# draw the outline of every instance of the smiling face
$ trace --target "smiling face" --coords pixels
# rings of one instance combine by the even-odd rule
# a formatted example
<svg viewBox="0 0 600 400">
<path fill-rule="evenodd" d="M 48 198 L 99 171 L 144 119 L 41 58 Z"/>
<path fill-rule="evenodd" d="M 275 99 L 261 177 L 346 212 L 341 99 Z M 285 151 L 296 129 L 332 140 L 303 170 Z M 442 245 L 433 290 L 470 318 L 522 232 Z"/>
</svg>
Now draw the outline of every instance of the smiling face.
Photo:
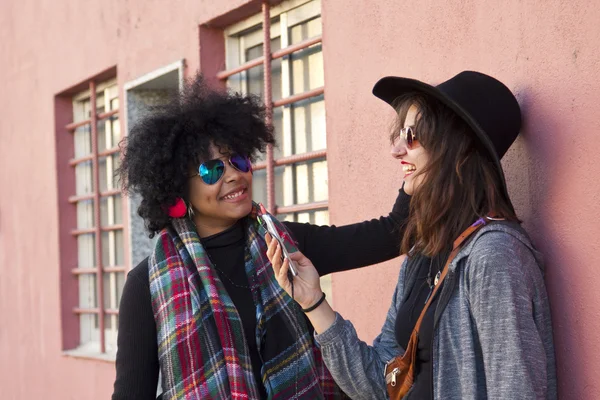
<svg viewBox="0 0 600 400">
<path fill-rule="evenodd" d="M 189 198 L 194 212 L 194 220 L 200 237 L 206 237 L 220 232 L 232 226 L 240 219 L 246 217 L 252 210 L 252 171 L 243 172 L 233 167 L 229 161 L 230 153 L 223 150 L 211 143 L 210 149 L 211 153 L 208 161 L 216 159 L 222 160 L 225 165 L 223 175 L 216 183 L 209 185 L 198 175 L 198 167 L 191 171 Z"/>
<path fill-rule="evenodd" d="M 425 177 L 422 172 L 429 161 L 429 156 L 426 150 L 420 144 L 418 140 L 418 132 L 414 131 L 415 126 L 418 113 L 418 109 L 414 104 L 408 110 L 404 123 L 402 128 L 412 127 L 414 133 L 416 138 L 410 147 L 404 135 L 397 136 L 392 145 L 391 153 L 393 157 L 401 162 L 402 166 L 404 185 L 404 190 L 408 195 L 413 195 L 418 187 L 421 185 Z"/>
</svg>

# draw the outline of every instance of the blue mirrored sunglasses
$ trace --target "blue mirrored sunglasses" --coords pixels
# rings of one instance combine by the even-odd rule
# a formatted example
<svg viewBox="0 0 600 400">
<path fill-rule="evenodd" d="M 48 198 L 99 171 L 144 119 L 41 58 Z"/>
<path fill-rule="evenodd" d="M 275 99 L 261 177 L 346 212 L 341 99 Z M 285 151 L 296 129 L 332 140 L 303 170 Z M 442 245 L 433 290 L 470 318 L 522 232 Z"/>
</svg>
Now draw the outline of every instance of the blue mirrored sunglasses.
<svg viewBox="0 0 600 400">
<path fill-rule="evenodd" d="M 198 170 L 198 174 L 206 184 L 211 185 L 216 184 L 224 174 L 225 168 L 225 164 L 223 160 L 219 159 L 213 159 L 200 164 Z M 237 154 L 232 154 L 227 160 L 231 166 L 241 172 L 246 173 L 251 170 L 251 162 L 249 157 Z"/>
</svg>

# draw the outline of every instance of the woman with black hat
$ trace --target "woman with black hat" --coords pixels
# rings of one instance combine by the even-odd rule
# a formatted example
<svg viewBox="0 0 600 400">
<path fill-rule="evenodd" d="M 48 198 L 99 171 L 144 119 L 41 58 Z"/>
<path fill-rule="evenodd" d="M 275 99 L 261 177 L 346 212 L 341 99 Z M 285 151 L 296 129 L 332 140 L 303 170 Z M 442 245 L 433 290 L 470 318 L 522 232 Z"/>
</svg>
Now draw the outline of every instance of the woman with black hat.
<svg viewBox="0 0 600 400">
<path fill-rule="evenodd" d="M 500 160 L 518 135 L 521 123 L 520 109 L 516 99 L 507 87 L 494 78 L 477 72 L 466 71 L 435 87 L 416 80 L 396 77 L 384 77 L 373 87 L 374 94 L 394 107 L 399 115 L 391 136 L 393 157 L 401 162 L 404 172 L 404 190 L 412 196 L 407 227 L 401 246 L 407 257 L 400 271 L 398 282 L 382 331 L 371 347 L 359 340 L 352 324 L 330 308 L 320 290 L 318 276 L 309 259 L 300 253 L 292 254 L 300 274 L 294 281 L 295 297 L 314 327 L 325 362 L 337 383 L 352 399 L 397 398 L 416 399 L 553 399 L 557 397 L 555 362 L 550 312 L 541 259 L 518 220 L 508 194 Z M 287 277 L 288 261 L 281 263 L 278 245 L 267 236 L 268 250 L 279 284 L 288 291 L 291 284 Z"/>
<path fill-rule="evenodd" d="M 182 95 L 155 109 L 134 127 L 126 143 L 121 172 L 126 188 L 142 197 L 138 213 L 144 220 L 151 237 L 157 237 L 153 252 L 128 274 L 120 304 L 118 344 L 113 400 L 155 399 L 160 371 L 164 399 L 287 399 L 344 398 L 323 363 L 312 335 L 312 327 L 307 323 L 297 305 L 277 284 L 265 254 L 266 248 L 257 205 L 252 202 L 252 158 L 273 141 L 272 127 L 265 124 L 264 108 L 258 98 L 211 89 L 199 75 L 187 84 Z M 408 214 L 409 197 L 401 190 L 390 216 L 340 227 L 273 221 L 286 236 L 289 246 L 294 245 L 312 257 L 321 275 L 381 262 L 399 255 L 398 237 Z"/>
</svg>

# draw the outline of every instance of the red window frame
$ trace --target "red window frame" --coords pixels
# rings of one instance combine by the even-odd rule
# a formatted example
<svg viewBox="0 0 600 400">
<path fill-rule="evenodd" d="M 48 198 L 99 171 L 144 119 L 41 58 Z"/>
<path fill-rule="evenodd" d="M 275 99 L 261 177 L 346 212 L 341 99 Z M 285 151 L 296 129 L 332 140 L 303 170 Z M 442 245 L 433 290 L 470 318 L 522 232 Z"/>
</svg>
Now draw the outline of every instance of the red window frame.
<svg viewBox="0 0 600 400">
<path fill-rule="evenodd" d="M 102 151 L 98 151 L 98 124 L 111 117 L 118 116 L 121 107 L 98 114 L 96 101 L 97 93 L 97 82 L 107 81 L 117 70 L 113 68 L 88 81 L 81 84 L 57 96 L 56 100 L 57 122 L 57 163 L 59 190 L 59 209 L 61 237 L 61 296 L 63 323 L 63 349 L 69 350 L 80 346 L 80 331 L 75 332 L 80 323 L 82 314 L 97 315 L 98 321 L 100 353 L 106 353 L 105 315 L 118 315 L 118 309 L 104 308 L 104 273 L 127 272 L 127 226 L 128 217 L 123 196 L 118 200 L 122 202 L 122 223 L 105 226 L 101 226 L 101 198 L 122 194 L 119 189 L 100 192 L 100 174 L 99 161 L 101 157 L 106 157 L 120 153 L 119 145 Z M 123 230 L 124 265 L 114 266 L 104 266 L 102 250 L 102 232 Z M 79 283 L 78 277 L 83 274 L 92 274 L 96 276 L 96 308 L 80 308 L 78 299 Z M 89 268 L 80 268 L 77 264 L 78 245 L 77 236 L 94 233 L 95 267 Z M 92 172 L 93 192 L 78 196 L 72 194 L 75 190 L 75 169 L 78 164 L 92 161 Z M 73 121 L 73 95 L 88 88 L 90 95 L 90 119 L 64 124 L 65 120 Z M 76 129 L 88 125 L 91 133 L 91 153 L 83 157 L 66 159 L 74 154 L 73 135 Z M 94 213 L 93 215 L 94 227 L 87 229 L 72 228 L 77 225 L 77 206 L 79 202 L 93 200 Z"/>
</svg>

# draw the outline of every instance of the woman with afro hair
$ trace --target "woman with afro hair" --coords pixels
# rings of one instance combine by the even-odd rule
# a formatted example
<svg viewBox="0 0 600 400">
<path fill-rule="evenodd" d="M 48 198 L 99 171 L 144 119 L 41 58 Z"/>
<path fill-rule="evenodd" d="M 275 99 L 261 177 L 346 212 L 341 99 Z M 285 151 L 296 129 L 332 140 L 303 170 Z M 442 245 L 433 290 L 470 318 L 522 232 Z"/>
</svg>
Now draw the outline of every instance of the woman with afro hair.
<svg viewBox="0 0 600 400">
<path fill-rule="evenodd" d="M 138 213 L 144 220 L 150 236 L 157 238 L 153 252 L 128 274 L 120 305 L 118 348 L 113 399 L 154 399 L 161 371 L 162 399 L 333 399 L 345 397 L 331 377 L 314 342 L 313 329 L 297 304 L 278 285 L 266 253 L 267 247 L 257 205 L 252 202 L 252 159 L 274 141 L 272 127 L 265 124 L 265 109 L 258 98 L 210 88 L 198 74 L 180 94 L 164 105 L 157 107 L 133 128 L 126 143 L 120 173 L 125 190 L 141 197 Z M 321 276 L 381 262 L 398 256 L 402 228 L 408 216 L 409 197 L 401 189 L 390 216 L 341 227 L 285 222 L 277 224 L 291 250 L 299 250 L 311 259 Z"/>
</svg>

